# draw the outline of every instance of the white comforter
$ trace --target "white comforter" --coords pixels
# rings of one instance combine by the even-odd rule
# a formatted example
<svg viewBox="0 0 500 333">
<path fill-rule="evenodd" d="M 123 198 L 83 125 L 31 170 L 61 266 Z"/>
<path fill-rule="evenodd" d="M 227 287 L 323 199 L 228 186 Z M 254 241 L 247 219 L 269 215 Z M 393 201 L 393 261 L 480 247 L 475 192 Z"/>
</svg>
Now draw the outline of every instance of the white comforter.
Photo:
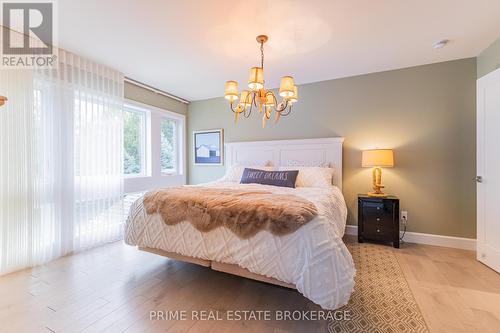
<svg viewBox="0 0 500 333">
<path fill-rule="evenodd" d="M 299 187 L 295 189 L 253 184 L 241 184 L 222 182 L 218 182 L 199 186 L 247 188 L 268 190 L 274 193 L 294 194 L 310 200 L 317 206 L 319 213 L 317 217 L 291 234 L 283 236 L 275 236 L 267 231 L 262 231 L 250 239 L 242 240 L 226 228 L 221 227 L 206 233 L 199 232 L 187 220 L 171 227 L 164 224 L 158 214 L 147 215 L 140 198 L 132 205 L 125 231 L 125 242 L 130 245 L 160 249 L 182 255 L 238 265 L 252 272 L 274 278 L 295 285 L 298 291 L 311 300 L 325 309 L 335 309 L 346 304 L 353 290 L 355 270 L 352 258 L 341 238 L 344 233 L 347 211 L 343 196 L 337 187 L 325 188 Z"/>
</svg>

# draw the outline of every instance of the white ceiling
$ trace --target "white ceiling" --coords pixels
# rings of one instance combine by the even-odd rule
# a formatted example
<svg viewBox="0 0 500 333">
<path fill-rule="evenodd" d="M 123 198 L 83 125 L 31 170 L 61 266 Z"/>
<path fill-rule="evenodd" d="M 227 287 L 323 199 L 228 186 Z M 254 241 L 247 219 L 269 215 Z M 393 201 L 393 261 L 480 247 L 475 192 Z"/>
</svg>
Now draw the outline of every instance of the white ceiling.
<svg viewBox="0 0 500 333">
<path fill-rule="evenodd" d="M 59 46 L 122 71 L 126 76 L 192 101 L 223 95 L 225 81 L 232 79 L 240 81 L 240 88 L 246 85 L 249 68 L 259 64 L 259 47 L 254 37 L 259 34 L 267 34 L 271 38 L 265 45 L 265 78 L 267 87 L 277 87 L 281 76 L 292 75 L 299 84 L 475 56 L 500 36 L 500 0 L 250 0 L 246 1 L 224 0 L 176 0 L 172 1 L 148 0 L 59 0 Z M 449 45 L 439 51 L 432 48 L 433 43 L 442 39 L 450 39 Z"/>
</svg>

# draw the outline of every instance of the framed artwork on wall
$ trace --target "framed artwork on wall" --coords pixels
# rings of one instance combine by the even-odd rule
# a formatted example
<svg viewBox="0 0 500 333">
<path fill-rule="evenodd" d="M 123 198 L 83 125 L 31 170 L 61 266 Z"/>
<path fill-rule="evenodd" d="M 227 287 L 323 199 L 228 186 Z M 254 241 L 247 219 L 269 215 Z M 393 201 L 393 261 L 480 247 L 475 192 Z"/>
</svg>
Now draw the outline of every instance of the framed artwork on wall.
<svg viewBox="0 0 500 333">
<path fill-rule="evenodd" d="M 223 137 L 223 129 L 216 129 L 212 130 L 195 131 L 193 132 L 194 152 L 194 165 L 223 165 L 223 152 L 224 148 Z"/>
</svg>

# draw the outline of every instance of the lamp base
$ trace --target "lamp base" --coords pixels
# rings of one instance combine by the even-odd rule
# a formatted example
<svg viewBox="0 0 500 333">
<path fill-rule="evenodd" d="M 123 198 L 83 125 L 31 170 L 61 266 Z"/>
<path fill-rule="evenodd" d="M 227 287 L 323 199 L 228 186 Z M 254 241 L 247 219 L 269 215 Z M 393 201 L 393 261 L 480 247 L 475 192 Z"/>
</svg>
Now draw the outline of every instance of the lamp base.
<svg viewBox="0 0 500 333">
<path fill-rule="evenodd" d="M 368 192 L 367 195 L 371 197 L 381 197 L 383 198 L 388 196 L 384 193 L 380 190 L 386 186 L 381 185 L 382 171 L 380 167 L 374 167 L 373 170 L 373 192 Z"/>
<path fill-rule="evenodd" d="M 388 195 L 384 193 L 368 192 L 367 195 L 371 197 L 379 197 L 384 198 L 388 196 Z"/>
</svg>

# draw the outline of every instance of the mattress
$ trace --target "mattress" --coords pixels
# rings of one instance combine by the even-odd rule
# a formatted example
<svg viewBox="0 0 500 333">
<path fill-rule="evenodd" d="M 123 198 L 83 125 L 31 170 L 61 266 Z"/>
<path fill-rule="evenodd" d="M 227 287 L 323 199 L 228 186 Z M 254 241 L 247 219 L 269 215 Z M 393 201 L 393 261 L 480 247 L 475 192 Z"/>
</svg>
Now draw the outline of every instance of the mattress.
<svg viewBox="0 0 500 333">
<path fill-rule="evenodd" d="M 275 236 L 265 230 L 248 239 L 241 239 L 223 226 L 209 232 L 203 233 L 194 228 L 188 220 L 172 226 L 166 225 L 158 214 L 146 214 L 141 197 L 132 206 L 125 227 L 125 242 L 131 246 L 146 247 L 176 253 L 186 256 L 237 265 L 255 273 L 295 285 L 298 291 L 315 303 L 326 309 L 336 309 L 346 304 L 353 290 L 355 270 L 353 260 L 342 239 L 346 225 L 347 210 L 342 193 L 337 187 L 322 188 L 310 187 L 287 188 L 255 184 L 240 184 L 220 181 L 200 186 L 241 188 L 255 190 L 265 190 L 281 194 L 294 194 L 315 203 L 319 215 L 293 233 L 282 236 Z"/>
</svg>

